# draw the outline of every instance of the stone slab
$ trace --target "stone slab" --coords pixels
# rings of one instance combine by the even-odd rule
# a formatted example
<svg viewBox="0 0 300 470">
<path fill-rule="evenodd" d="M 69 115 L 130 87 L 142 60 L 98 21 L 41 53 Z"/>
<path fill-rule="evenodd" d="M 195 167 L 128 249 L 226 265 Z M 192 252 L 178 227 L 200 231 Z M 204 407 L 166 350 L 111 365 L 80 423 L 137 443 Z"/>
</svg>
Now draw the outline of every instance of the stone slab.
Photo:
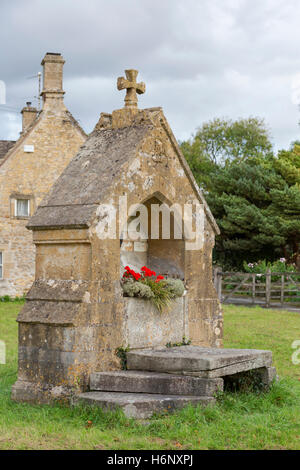
<svg viewBox="0 0 300 470">
<path fill-rule="evenodd" d="M 203 371 L 175 371 L 169 372 L 173 374 L 195 377 L 210 379 L 232 375 L 239 373 L 248 371 L 262 368 L 266 368 L 267 363 L 264 357 L 258 358 L 250 361 L 246 361 L 235 364 L 221 368 L 211 370 Z M 271 365 L 271 361 L 270 363 L 267 365 Z"/>
<path fill-rule="evenodd" d="M 37 279 L 33 284 L 26 296 L 26 300 L 41 300 L 73 302 L 82 302 L 87 291 L 88 287 L 88 282 L 83 280 L 53 280 Z"/>
<path fill-rule="evenodd" d="M 22 402 L 44 404 L 50 404 L 54 402 L 52 401 L 58 400 L 66 402 L 69 402 L 69 397 L 72 391 L 70 387 L 64 386 L 66 385 L 44 387 L 41 385 L 28 381 L 19 379 L 12 387 L 11 399 L 15 401 Z"/>
<path fill-rule="evenodd" d="M 128 369 L 137 370 L 143 370 L 172 373 L 186 375 L 210 378 L 221 377 L 225 375 L 231 375 L 238 372 L 263 367 L 269 367 L 272 363 L 272 352 L 261 350 L 235 349 L 204 348 L 196 346 L 184 346 L 171 348 L 134 350 L 127 353 L 127 365 Z"/>
<path fill-rule="evenodd" d="M 104 410 L 113 410 L 119 408 L 121 408 L 126 416 L 132 418 L 143 419 L 151 417 L 155 413 L 161 413 L 170 412 L 176 409 L 182 408 L 188 404 L 197 405 L 207 405 L 215 402 L 215 399 L 211 397 L 179 396 L 173 395 L 149 394 L 110 392 L 86 392 L 88 393 L 83 393 L 74 398 L 73 404 L 81 404 L 98 406 Z"/>
<path fill-rule="evenodd" d="M 219 378 L 213 379 L 207 379 L 162 373 L 142 371 L 115 371 L 111 372 L 96 372 L 91 374 L 90 379 L 90 390 L 96 391 L 102 391 L 125 392 L 154 394 L 173 395 L 212 396 L 218 391 L 223 391 L 223 380 Z"/>
<path fill-rule="evenodd" d="M 172 302 L 172 308 L 168 311 L 164 311 L 163 314 L 159 312 L 153 303 L 148 300 L 126 297 L 124 299 L 124 307 L 123 330 L 124 344 L 128 344 L 132 348 L 138 349 L 143 348 L 164 347 L 168 342 L 175 343 L 181 342 L 183 337 L 188 337 L 187 325 L 187 321 L 185 313 L 185 298 L 181 297 Z"/>
</svg>

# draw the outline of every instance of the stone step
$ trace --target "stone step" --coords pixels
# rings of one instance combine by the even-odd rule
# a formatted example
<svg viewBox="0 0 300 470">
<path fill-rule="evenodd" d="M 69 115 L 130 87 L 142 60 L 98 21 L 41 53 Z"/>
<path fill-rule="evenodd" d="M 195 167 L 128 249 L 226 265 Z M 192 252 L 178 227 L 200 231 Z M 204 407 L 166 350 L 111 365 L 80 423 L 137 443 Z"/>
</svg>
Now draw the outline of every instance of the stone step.
<svg viewBox="0 0 300 470">
<path fill-rule="evenodd" d="M 211 397 L 204 397 L 168 395 L 155 394 L 135 393 L 107 392 L 92 391 L 80 394 L 73 401 L 74 404 L 83 404 L 87 405 L 98 406 L 106 411 L 121 408 L 126 416 L 132 418 L 143 419 L 151 417 L 155 413 L 161 413 L 170 412 L 176 409 L 180 409 L 189 404 L 195 406 L 200 404 L 204 406 L 215 402 L 215 399 Z"/>
<path fill-rule="evenodd" d="M 212 396 L 218 391 L 223 391 L 223 380 L 219 378 L 211 379 L 184 376 L 153 372 L 128 370 L 126 371 L 100 372 L 92 373 L 90 377 L 90 390 L 95 391 L 103 391 L 124 392 L 171 395 Z"/>
<path fill-rule="evenodd" d="M 210 378 L 222 377 L 244 371 L 265 367 L 270 367 L 272 363 L 272 352 L 261 350 L 233 349 L 206 348 L 195 346 L 181 346 L 181 347 L 133 350 L 127 353 L 127 366 L 129 370 L 139 370 L 161 372 Z"/>
</svg>

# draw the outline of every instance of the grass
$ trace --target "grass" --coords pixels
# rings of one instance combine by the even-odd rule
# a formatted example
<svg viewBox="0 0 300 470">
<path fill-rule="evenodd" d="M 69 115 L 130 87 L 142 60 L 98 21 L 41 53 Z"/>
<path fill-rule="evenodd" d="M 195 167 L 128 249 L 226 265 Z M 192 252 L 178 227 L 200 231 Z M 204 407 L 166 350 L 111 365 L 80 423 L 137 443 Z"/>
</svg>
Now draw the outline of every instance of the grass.
<svg viewBox="0 0 300 470">
<path fill-rule="evenodd" d="M 71 408 L 60 406 L 37 406 L 15 403 L 10 400 L 10 389 L 16 379 L 17 361 L 17 331 L 15 319 L 22 303 L 2 302 L 0 306 L 0 339 L 5 340 L 7 348 L 7 365 L 0 365 L 0 449 L 166 449 L 300 449 L 300 365 L 293 365 L 291 361 L 291 345 L 293 341 L 300 338 L 300 315 L 296 313 L 225 305 L 225 347 L 233 347 L 271 349 L 274 355 L 274 362 L 282 379 L 273 386 L 270 392 L 263 394 L 225 394 L 219 397 L 216 405 L 204 409 L 188 407 L 171 415 L 152 418 L 146 422 L 138 422 L 125 418 L 121 412 L 103 413 L 100 409 L 88 408 Z"/>
</svg>

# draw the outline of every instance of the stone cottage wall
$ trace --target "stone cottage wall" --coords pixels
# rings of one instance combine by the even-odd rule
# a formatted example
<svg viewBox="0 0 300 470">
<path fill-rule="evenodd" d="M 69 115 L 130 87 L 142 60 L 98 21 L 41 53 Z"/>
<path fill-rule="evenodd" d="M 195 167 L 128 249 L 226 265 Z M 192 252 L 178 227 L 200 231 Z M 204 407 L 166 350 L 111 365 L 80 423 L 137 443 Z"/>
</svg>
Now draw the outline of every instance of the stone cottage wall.
<svg viewBox="0 0 300 470">
<path fill-rule="evenodd" d="M 60 109 L 55 112 L 53 110 L 43 111 L 39 121 L 26 138 L 22 140 L 9 157 L 0 167 L 0 250 L 3 254 L 4 269 L 3 278 L 0 282 L 0 295 L 21 296 L 31 285 L 34 279 L 35 259 L 35 250 L 32 240 L 32 233 L 25 228 L 29 218 L 20 219 L 14 216 L 14 198 L 31 197 L 31 215 L 45 196 L 85 140 L 83 132 L 80 131 L 64 107 Z M 29 153 L 24 152 L 24 145 L 34 145 L 34 153 Z"/>
</svg>

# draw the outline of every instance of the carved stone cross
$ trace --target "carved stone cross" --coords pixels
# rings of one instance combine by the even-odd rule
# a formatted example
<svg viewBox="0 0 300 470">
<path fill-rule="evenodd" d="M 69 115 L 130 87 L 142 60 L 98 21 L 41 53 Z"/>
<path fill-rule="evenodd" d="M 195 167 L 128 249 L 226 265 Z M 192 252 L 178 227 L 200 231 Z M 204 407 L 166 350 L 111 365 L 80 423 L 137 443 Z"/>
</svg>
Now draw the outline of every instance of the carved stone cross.
<svg viewBox="0 0 300 470">
<path fill-rule="evenodd" d="M 136 80 L 139 71 L 132 69 L 128 69 L 130 70 L 125 70 L 126 78 L 122 77 L 118 77 L 117 86 L 118 90 L 128 89 L 125 98 L 125 107 L 137 107 L 138 101 L 137 97 L 137 93 L 142 94 L 146 91 L 146 87 L 144 82 L 137 83 Z"/>
</svg>

